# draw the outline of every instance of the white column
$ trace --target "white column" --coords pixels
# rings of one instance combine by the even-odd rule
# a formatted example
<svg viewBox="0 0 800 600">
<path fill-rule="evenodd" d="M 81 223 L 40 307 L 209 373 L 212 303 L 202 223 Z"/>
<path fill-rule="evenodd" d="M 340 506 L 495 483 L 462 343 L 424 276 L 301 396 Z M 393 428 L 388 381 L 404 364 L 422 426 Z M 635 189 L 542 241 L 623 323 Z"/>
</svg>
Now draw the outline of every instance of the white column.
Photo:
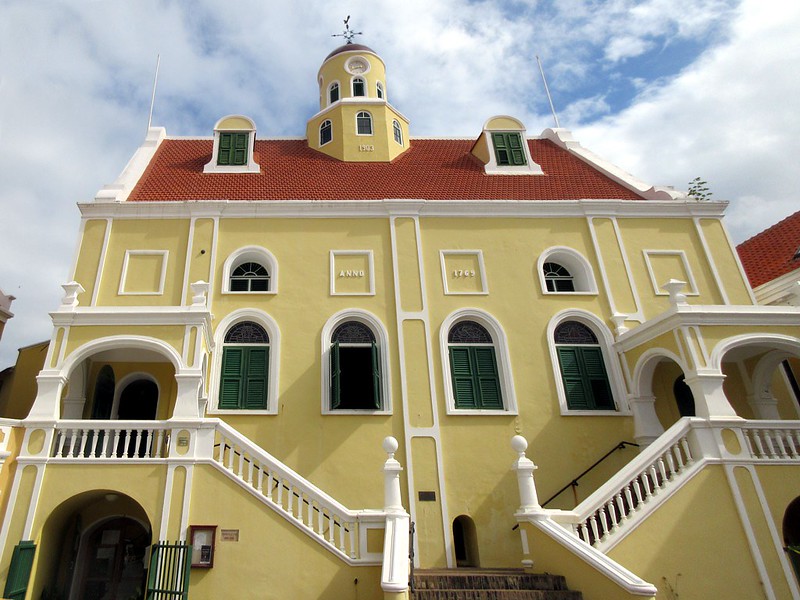
<svg viewBox="0 0 800 600">
<path fill-rule="evenodd" d="M 54 420 L 59 418 L 60 412 L 60 404 L 63 388 L 67 381 L 65 377 L 59 374 L 45 374 L 42 372 L 36 379 L 38 388 L 36 397 L 27 418 L 31 420 Z"/>
<path fill-rule="evenodd" d="M 526 457 L 525 452 L 528 446 L 527 440 L 523 436 L 517 435 L 512 438 L 511 443 L 512 449 L 518 453 L 518 458 L 512 465 L 512 469 L 516 471 L 517 475 L 520 498 L 520 505 L 518 513 L 537 513 L 543 511 L 539 503 L 533 473 L 538 468 L 531 460 Z"/>
<path fill-rule="evenodd" d="M 384 439 L 382 446 L 387 455 L 387 459 L 384 464 L 383 468 L 384 476 L 384 508 L 386 512 L 405 512 L 402 502 L 400 486 L 400 472 L 403 470 L 399 462 L 394 458 L 394 454 L 397 450 L 399 445 L 397 441 L 394 437 L 389 436 Z"/>
<path fill-rule="evenodd" d="M 757 419 L 770 420 L 781 420 L 778 408 L 778 401 L 774 398 L 769 390 L 763 390 L 747 397 Z"/>
<path fill-rule="evenodd" d="M 176 374 L 175 377 L 177 384 L 177 393 L 172 418 L 181 419 L 196 419 L 200 417 L 199 404 L 199 392 L 202 381 L 200 374 Z"/>
<path fill-rule="evenodd" d="M 697 417 L 707 418 L 729 418 L 738 416 L 725 395 L 723 388 L 724 375 L 719 373 L 696 373 L 690 374 L 686 373 L 685 382 L 691 389 L 694 398 Z"/>
<path fill-rule="evenodd" d="M 634 436 L 635 440 L 639 445 L 641 451 L 652 443 L 664 432 L 664 428 L 659 419 L 655 410 L 655 396 L 641 396 L 639 397 L 631 397 L 629 400 L 634 419 Z"/>
</svg>

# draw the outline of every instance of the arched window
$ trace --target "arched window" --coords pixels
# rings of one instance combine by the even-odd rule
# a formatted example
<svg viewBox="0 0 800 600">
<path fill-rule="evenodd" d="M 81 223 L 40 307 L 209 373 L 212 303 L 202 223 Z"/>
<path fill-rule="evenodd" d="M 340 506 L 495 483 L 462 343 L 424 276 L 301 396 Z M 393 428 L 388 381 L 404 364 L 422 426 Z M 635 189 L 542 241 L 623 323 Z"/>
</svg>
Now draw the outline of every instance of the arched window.
<svg viewBox="0 0 800 600">
<path fill-rule="evenodd" d="M 571 410 L 615 410 L 615 405 L 601 347 L 595 334 L 589 327 L 578 321 L 569 320 L 561 323 L 555 328 L 554 340 L 567 406 Z"/>
<path fill-rule="evenodd" d="M 382 82 L 378 81 L 376 84 L 376 94 L 378 99 L 384 99 L 385 94 L 384 92 L 384 88 Z"/>
<path fill-rule="evenodd" d="M 366 95 L 366 87 L 365 80 L 360 77 L 355 77 L 352 81 L 352 97 L 361 97 Z"/>
<path fill-rule="evenodd" d="M 329 104 L 332 104 L 338 101 L 340 97 L 340 87 L 338 82 L 334 82 L 330 84 L 328 92 Z"/>
<path fill-rule="evenodd" d="M 260 324 L 250 321 L 244 321 L 235 324 L 227 331 L 224 338 L 218 408 L 223 409 L 239 409 L 262 410 L 267 408 L 268 400 L 267 396 L 268 384 L 270 339 L 266 330 Z"/>
<path fill-rule="evenodd" d="M 332 124 L 330 120 L 326 120 L 321 123 L 320 128 L 320 146 L 324 145 L 328 143 L 332 140 Z"/>
<path fill-rule="evenodd" d="M 400 124 L 397 120 L 393 120 L 393 129 L 394 139 L 397 143 L 401 145 L 403 144 L 402 131 Z"/>
<path fill-rule="evenodd" d="M 238 249 L 227 257 L 223 265 L 222 286 L 222 293 L 273 294 L 277 292 L 278 274 L 278 265 L 274 256 L 265 248 L 257 246 L 247 246 Z"/>
<path fill-rule="evenodd" d="M 374 332 L 364 323 L 357 321 L 345 321 L 336 327 L 331 336 L 330 359 L 330 410 L 380 410 L 382 406 L 381 397 L 381 375 L 379 351 Z"/>
<path fill-rule="evenodd" d="M 448 347 L 453 394 L 456 409 L 503 409 L 503 401 L 494 343 L 487 329 L 475 321 L 465 320 L 455 323 L 450 329 L 448 335 Z"/>
<path fill-rule="evenodd" d="M 372 118 L 369 112 L 362 111 L 357 114 L 356 118 L 357 132 L 358 135 L 373 135 Z"/>
<path fill-rule="evenodd" d="M 230 291 L 237 292 L 260 292 L 269 291 L 270 275 L 266 268 L 262 265 L 256 262 L 244 262 L 238 266 L 232 271 L 230 281 Z"/>
<path fill-rule="evenodd" d="M 543 294 L 571 293 L 578 294 L 597 294 L 597 288 L 591 267 L 586 258 L 576 251 L 567 247 L 553 247 L 544 251 L 540 256 L 538 262 L 538 268 Z"/>
</svg>

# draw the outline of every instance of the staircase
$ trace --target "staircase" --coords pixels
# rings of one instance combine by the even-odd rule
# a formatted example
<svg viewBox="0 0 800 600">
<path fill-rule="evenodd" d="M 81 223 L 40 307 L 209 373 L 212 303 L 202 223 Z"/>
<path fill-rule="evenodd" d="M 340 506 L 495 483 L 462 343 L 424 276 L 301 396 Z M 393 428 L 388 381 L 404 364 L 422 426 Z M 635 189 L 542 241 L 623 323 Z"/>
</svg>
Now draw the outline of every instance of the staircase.
<svg viewBox="0 0 800 600">
<path fill-rule="evenodd" d="M 582 600 L 581 592 L 568 590 L 565 577 L 557 575 L 528 573 L 521 569 L 495 569 L 421 570 L 414 571 L 413 581 L 414 585 L 413 600 Z"/>
</svg>

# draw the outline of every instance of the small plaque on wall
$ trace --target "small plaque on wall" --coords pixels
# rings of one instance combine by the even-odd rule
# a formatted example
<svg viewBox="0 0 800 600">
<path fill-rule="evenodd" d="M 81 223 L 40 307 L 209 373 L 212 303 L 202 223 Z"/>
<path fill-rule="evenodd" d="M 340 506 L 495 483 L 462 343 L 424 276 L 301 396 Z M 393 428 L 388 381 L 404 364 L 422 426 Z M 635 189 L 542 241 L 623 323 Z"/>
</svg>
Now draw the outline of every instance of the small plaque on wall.
<svg viewBox="0 0 800 600">
<path fill-rule="evenodd" d="M 190 526 L 191 558 L 191 566 L 201 568 L 209 568 L 213 567 L 214 552 L 215 546 L 215 535 L 217 526 Z"/>
<path fill-rule="evenodd" d="M 330 295 L 375 295 L 374 268 L 373 254 L 371 250 L 331 250 L 330 255 Z"/>
<path fill-rule="evenodd" d="M 221 529 L 221 541 L 239 542 L 239 529 Z"/>
<path fill-rule="evenodd" d="M 488 295 L 488 286 L 483 259 L 482 250 L 440 250 L 440 258 L 445 295 Z"/>
</svg>

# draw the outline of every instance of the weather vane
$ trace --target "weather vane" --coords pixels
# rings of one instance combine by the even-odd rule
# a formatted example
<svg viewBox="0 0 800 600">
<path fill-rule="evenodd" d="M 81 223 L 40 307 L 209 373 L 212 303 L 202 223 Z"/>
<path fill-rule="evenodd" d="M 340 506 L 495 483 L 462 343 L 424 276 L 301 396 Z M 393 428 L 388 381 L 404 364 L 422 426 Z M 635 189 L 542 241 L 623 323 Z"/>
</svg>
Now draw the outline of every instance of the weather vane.
<svg viewBox="0 0 800 600">
<path fill-rule="evenodd" d="M 346 19 L 343 21 L 345 25 L 345 29 L 342 33 L 338 34 L 332 34 L 331 37 L 343 37 L 346 41 L 347 44 L 351 44 L 354 36 L 359 35 L 364 35 L 360 32 L 351 31 L 349 25 L 350 15 L 348 15 Z"/>
</svg>

